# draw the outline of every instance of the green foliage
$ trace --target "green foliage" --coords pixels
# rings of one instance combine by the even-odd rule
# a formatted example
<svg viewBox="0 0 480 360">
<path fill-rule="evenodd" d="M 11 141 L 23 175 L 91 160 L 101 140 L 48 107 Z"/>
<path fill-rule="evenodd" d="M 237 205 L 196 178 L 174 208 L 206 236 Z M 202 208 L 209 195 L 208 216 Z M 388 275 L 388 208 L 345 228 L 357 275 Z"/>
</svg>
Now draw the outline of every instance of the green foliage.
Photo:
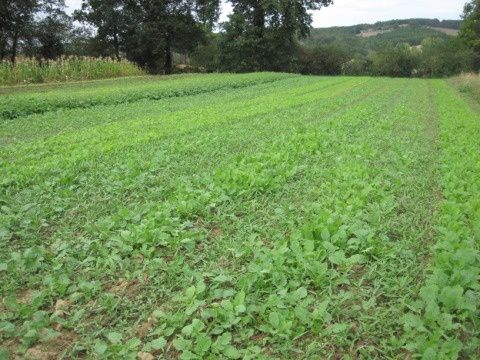
<svg viewBox="0 0 480 360">
<path fill-rule="evenodd" d="M 298 51 L 298 71 L 303 74 L 330 75 L 338 75 L 342 74 L 344 68 L 344 64 L 350 60 L 349 52 L 347 50 L 334 45 L 329 45 L 325 46 L 319 46 L 314 48 L 300 47 Z"/>
<path fill-rule="evenodd" d="M 0 15 L 2 19 L 0 26 L 0 61 L 2 61 L 8 56 L 13 65 L 21 48 L 24 55 L 50 59 L 54 59 L 64 54 L 64 46 L 68 39 L 66 39 L 72 28 L 71 18 L 65 13 L 65 2 L 62 0 L 4 0 L 0 6 Z"/>
<path fill-rule="evenodd" d="M 120 59 L 120 55 L 124 54 L 127 58 L 153 73 L 163 72 L 169 74 L 173 72 L 173 52 L 192 52 L 205 38 L 205 30 L 211 29 L 213 23 L 218 17 L 219 0 L 201 0 L 197 1 L 171 0 L 157 2 L 153 1 L 123 0 L 106 1 L 92 0 L 83 0 L 81 11 L 76 11 L 75 18 L 81 21 L 95 26 L 97 30 L 96 39 L 107 44 L 107 55 L 113 55 Z"/>
<path fill-rule="evenodd" d="M 248 0 L 232 0 L 233 14 L 229 16 L 229 21 L 223 24 L 224 30 L 221 34 L 219 44 L 219 65 L 221 70 L 241 72 L 256 71 L 292 71 L 296 62 L 294 49 L 297 38 L 304 38 L 309 32 L 312 19 L 309 11 L 318 10 L 325 6 L 332 4 L 332 0 L 314 0 L 310 1 L 292 0 L 268 1 Z"/>
<path fill-rule="evenodd" d="M 465 46 L 461 40 L 457 39 L 426 38 L 422 43 L 421 56 L 419 70 L 422 75 L 432 77 L 446 77 L 458 74 L 472 69 L 473 65 L 474 53 Z"/>
<path fill-rule="evenodd" d="M 54 110 L 81 108 L 88 108 L 100 105 L 110 105 L 135 102 L 142 100 L 158 100 L 166 98 L 185 96 L 211 92 L 222 89 L 232 89 L 246 87 L 256 84 L 276 81 L 286 77 L 286 74 L 269 73 L 269 74 L 224 75 L 198 76 L 191 77 L 178 75 L 169 79 L 171 81 L 158 81 L 159 77 L 141 77 L 130 79 L 122 79 L 114 80 L 109 86 L 97 87 L 91 87 L 73 86 L 71 91 L 66 92 L 61 88 L 52 87 L 50 91 L 44 94 L 37 94 L 32 98 L 31 90 L 36 88 L 26 88 L 20 94 L 1 96 L 0 101 L 2 108 L 0 118 L 7 119 L 32 114 L 39 114 Z"/>
<path fill-rule="evenodd" d="M 433 261 L 425 285 L 420 291 L 420 300 L 412 306 L 412 312 L 405 316 L 404 321 L 408 342 L 406 347 L 428 359 L 475 358 L 479 350 L 478 325 L 480 290 L 478 281 L 480 274 L 480 254 L 478 250 L 478 230 L 479 212 L 478 193 L 480 189 L 476 174 L 480 171 L 478 157 L 478 134 L 480 127 L 477 114 L 464 102 L 453 95 L 453 90 L 444 86 L 438 90 L 437 96 L 440 115 L 442 156 L 441 160 L 442 186 L 443 199 L 438 216 L 438 240 L 433 250 Z"/>
<path fill-rule="evenodd" d="M 476 0 L 472 0 L 465 4 L 463 18 L 463 22 L 460 31 L 460 37 L 464 39 L 471 48 L 479 55 L 480 53 L 480 30 L 478 26 L 478 22 L 480 19 L 480 3 Z"/>
<path fill-rule="evenodd" d="M 33 350 L 62 349 L 51 356 L 134 359 L 143 352 L 159 358 L 210 359 L 328 358 L 333 352 L 347 358 L 394 358 L 407 352 L 427 358 L 473 357 L 478 349 L 478 221 L 478 117 L 443 81 L 354 77 L 322 77 L 261 73 L 240 75 L 221 74 L 139 78 L 23 88 L 1 97 L 15 119 L 0 119 L 0 294 L 3 298 L 0 322 L 0 340 L 14 356 L 23 357 Z M 432 271 L 423 277 L 432 253 Z"/>
<path fill-rule="evenodd" d="M 411 48 L 408 44 L 401 44 L 394 47 L 389 47 L 382 50 L 372 56 L 372 71 L 375 75 L 397 77 L 411 77 L 415 71 L 418 71 L 420 59 L 420 53 L 415 48 Z"/>
</svg>

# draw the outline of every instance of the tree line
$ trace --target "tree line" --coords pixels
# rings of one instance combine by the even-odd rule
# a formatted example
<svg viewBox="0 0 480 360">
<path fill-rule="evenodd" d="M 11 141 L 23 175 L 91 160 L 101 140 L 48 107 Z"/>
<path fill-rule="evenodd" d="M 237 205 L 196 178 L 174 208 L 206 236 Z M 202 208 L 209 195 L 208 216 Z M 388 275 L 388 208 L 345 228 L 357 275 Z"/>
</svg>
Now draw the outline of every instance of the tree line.
<svg viewBox="0 0 480 360">
<path fill-rule="evenodd" d="M 316 45 L 304 40 L 309 36 L 312 22 L 311 11 L 332 5 L 333 0 L 229 0 L 233 10 L 227 22 L 218 24 L 222 0 L 82 0 L 82 6 L 71 15 L 67 14 L 64 0 L 2 0 L 0 7 L 0 60 L 8 59 L 14 64 L 18 54 L 39 59 L 54 59 L 63 55 L 84 55 L 129 59 L 152 73 L 173 73 L 175 57 L 184 54 L 190 63 L 205 71 L 228 71 L 239 72 L 262 71 L 282 71 L 321 74 L 381 75 L 394 76 L 446 76 L 463 71 L 476 70 L 480 67 L 480 30 L 476 24 L 480 21 L 479 0 L 473 0 L 466 4 L 459 38 L 433 37 L 424 40 L 416 47 L 402 43 L 396 44 L 386 41 L 373 51 L 362 51 L 337 41 L 328 44 Z M 420 19 L 419 25 L 427 24 L 451 26 L 456 25 Z"/>
</svg>

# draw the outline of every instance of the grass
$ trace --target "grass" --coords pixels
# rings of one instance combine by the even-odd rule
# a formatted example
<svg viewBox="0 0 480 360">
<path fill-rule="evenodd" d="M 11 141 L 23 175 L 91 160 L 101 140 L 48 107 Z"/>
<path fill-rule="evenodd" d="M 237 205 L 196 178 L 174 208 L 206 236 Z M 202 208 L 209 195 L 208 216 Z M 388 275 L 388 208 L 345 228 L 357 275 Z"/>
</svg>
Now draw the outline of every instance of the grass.
<svg viewBox="0 0 480 360">
<path fill-rule="evenodd" d="M 125 60 L 116 61 L 111 59 L 103 58 L 79 57 L 63 57 L 57 60 L 43 60 L 40 62 L 35 59 L 25 58 L 19 58 L 13 67 L 9 61 L 0 61 L 0 86 L 21 84 L 38 83 L 61 82 L 99 79 L 132 76 L 144 75 L 143 71 L 135 65 Z"/>
<path fill-rule="evenodd" d="M 421 357 L 428 359 L 474 358 L 479 355 L 479 269 L 480 207 L 479 154 L 480 124 L 478 114 L 443 80 L 319 77 L 267 73 L 236 75 L 223 74 L 144 77 L 45 87 L 27 87 L 1 96 L 0 143 L 0 204 L 0 287 L 3 300 L 0 310 L 0 338 L 4 351 L 17 356 L 83 358 L 281 359 L 302 358 L 396 358 Z"/>
</svg>

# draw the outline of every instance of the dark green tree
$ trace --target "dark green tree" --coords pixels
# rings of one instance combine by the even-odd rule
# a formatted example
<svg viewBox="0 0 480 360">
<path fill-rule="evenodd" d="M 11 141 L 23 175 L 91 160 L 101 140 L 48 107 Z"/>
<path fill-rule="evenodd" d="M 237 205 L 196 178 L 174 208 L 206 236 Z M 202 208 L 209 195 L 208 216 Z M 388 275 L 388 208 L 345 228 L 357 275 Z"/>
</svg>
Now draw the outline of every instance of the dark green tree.
<svg viewBox="0 0 480 360">
<path fill-rule="evenodd" d="M 107 56 L 113 56 L 120 60 L 122 38 L 126 25 L 125 4 L 125 0 L 83 0 L 81 9 L 74 12 L 74 19 L 81 22 L 90 24 L 94 26 L 96 30 L 96 41 L 103 46 L 103 51 L 102 55 Z"/>
<path fill-rule="evenodd" d="M 46 3 L 43 12 L 43 17 L 38 20 L 35 27 L 36 51 L 36 56 L 43 59 L 53 59 L 57 58 L 65 53 L 65 47 L 73 29 L 72 19 L 66 14 L 64 0 L 57 0 L 57 1 Z"/>
<path fill-rule="evenodd" d="M 232 0 L 233 12 L 229 21 L 224 26 L 224 32 L 220 44 L 220 64 L 224 64 L 224 69 L 237 71 L 274 70 L 290 70 L 293 62 L 295 62 L 295 48 L 297 39 L 306 37 L 309 32 L 312 20 L 309 11 L 318 10 L 323 7 L 332 4 L 333 0 Z"/>
<path fill-rule="evenodd" d="M 299 72 L 303 74 L 328 75 L 338 75 L 342 74 L 344 64 L 345 64 L 351 59 L 349 52 L 345 49 L 336 45 L 322 45 L 324 46 L 307 47 L 303 46 L 299 46 L 298 51 L 298 58 Z"/>
<path fill-rule="evenodd" d="M 130 42 L 127 54 L 129 58 L 155 72 L 162 71 L 167 74 L 173 73 L 173 52 L 184 53 L 192 52 L 200 43 L 207 42 L 206 34 L 211 31 L 213 25 L 219 15 L 220 0 L 165 0 L 161 2 L 149 0 L 132 1 L 135 5 L 129 13 L 132 14 L 130 24 L 136 24 L 135 19 L 140 13 L 142 21 L 140 26 L 135 26 L 128 32 L 132 35 L 127 38 Z"/>
<path fill-rule="evenodd" d="M 373 75 L 396 77 L 410 77 L 414 75 L 418 72 L 420 64 L 420 53 L 416 48 L 412 48 L 409 44 L 399 44 L 396 46 L 388 46 L 372 56 L 372 69 Z"/>
<path fill-rule="evenodd" d="M 22 38 L 31 38 L 35 24 L 34 21 L 35 14 L 41 9 L 42 3 L 37 0 L 2 0 L 0 7 L 0 13 L 1 19 L 0 28 L 2 40 L 0 49 L 2 60 L 7 54 L 9 49 L 11 63 L 15 64 L 16 59 L 20 42 Z"/>
<path fill-rule="evenodd" d="M 64 0 L 3 0 L 0 5 L 0 58 L 3 60 L 10 53 L 10 61 L 14 64 L 19 50 L 23 50 L 25 54 L 33 56 L 52 58 L 59 56 L 63 53 L 63 43 L 71 26 L 71 22 L 68 16 L 64 11 L 65 5 Z"/>
<path fill-rule="evenodd" d="M 459 37 L 464 40 L 469 47 L 475 52 L 476 56 L 476 62 L 475 66 L 477 69 L 480 68 L 480 0 L 472 0 L 466 4 L 464 8 L 463 21 L 460 30 Z"/>
<path fill-rule="evenodd" d="M 459 39 L 454 37 L 445 39 L 435 37 L 437 38 L 428 38 L 423 41 L 420 56 L 421 60 L 420 65 L 420 71 L 423 76 L 430 77 L 446 77 L 472 70 L 473 60 L 474 56 L 473 51 L 464 44 L 464 42 Z"/>
</svg>

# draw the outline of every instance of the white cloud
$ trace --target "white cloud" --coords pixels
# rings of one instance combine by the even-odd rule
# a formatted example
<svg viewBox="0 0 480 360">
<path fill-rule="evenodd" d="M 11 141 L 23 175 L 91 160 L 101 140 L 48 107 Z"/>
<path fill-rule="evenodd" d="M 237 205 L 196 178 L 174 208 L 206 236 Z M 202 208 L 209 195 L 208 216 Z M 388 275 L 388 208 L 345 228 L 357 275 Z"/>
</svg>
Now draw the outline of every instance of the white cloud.
<svg viewBox="0 0 480 360">
<path fill-rule="evenodd" d="M 363 23 L 373 23 L 380 21 L 395 19 L 420 18 L 458 19 L 467 0 L 358 0 L 334 0 L 335 4 L 313 13 L 313 26 L 318 27 L 322 27 L 352 25 Z M 82 0 L 65 0 L 70 11 L 80 8 Z M 231 9 L 230 5 L 224 2 L 221 21 L 226 21 Z"/>
</svg>

